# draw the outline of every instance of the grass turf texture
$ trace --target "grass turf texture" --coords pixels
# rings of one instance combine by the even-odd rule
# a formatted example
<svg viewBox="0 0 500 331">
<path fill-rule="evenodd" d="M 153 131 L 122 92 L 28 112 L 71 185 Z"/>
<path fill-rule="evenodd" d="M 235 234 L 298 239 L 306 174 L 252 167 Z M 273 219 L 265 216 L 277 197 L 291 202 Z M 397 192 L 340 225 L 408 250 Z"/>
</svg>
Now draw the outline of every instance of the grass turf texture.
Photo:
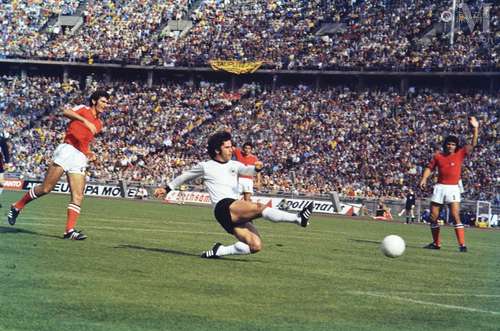
<svg viewBox="0 0 500 331">
<path fill-rule="evenodd" d="M 229 257 L 217 260 L 200 259 L 199 254 L 217 241 L 229 244 L 235 242 L 213 219 L 211 209 L 205 208 L 121 200 L 85 199 L 78 225 L 90 238 L 81 242 L 62 240 L 68 195 L 49 195 L 30 204 L 20 215 L 16 226 L 11 227 L 4 221 L 0 228 L 0 330 L 171 330 L 493 330 L 498 330 L 500 323 L 500 231 L 466 230 L 466 238 L 470 251 L 465 254 L 458 252 L 452 228 L 442 228 L 443 246 L 440 252 L 421 249 L 431 239 L 428 226 L 315 216 L 307 229 L 289 224 L 276 224 L 261 220 L 256 221 L 264 242 L 264 250 L 257 255 Z M 406 240 L 407 250 L 402 257 L 395 259 L 384 257 L 379 250 L 379 243 L 387 234 L 398 234 Z M 2 198 L 4 216 L 8 210 L 9 203 L 20 197 L 21 193 L 5 192 Z"/>
</svg>

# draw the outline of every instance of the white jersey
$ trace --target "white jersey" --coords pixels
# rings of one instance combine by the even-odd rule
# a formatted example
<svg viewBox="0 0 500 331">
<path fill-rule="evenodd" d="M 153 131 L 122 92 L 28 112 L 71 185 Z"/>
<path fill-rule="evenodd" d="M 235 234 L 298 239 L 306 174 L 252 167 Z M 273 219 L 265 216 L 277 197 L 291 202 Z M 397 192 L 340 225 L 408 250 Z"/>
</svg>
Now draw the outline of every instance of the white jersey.
<svg viewBox="0 0 500 331">
<path fill-rule="evenodd" d="M 199 163 L 191 169 L 182 173 L 181 175 L 173 179 L 168 185 L 171 189 L 174 189 L 183 183 L 187 181 L 202 177 L 206 188 L 210 197 L 213 207 L 221 200 L 225 198 L 231 198 L 236 200 L 240 198 L 238 181 L 239 175 L 251 176 L 255 174 L 255 166 L 247 166 L 237 161 L 231 160 L 225 163 L 222 163 L 214 160 L 210 160 Z"/>
</svg>

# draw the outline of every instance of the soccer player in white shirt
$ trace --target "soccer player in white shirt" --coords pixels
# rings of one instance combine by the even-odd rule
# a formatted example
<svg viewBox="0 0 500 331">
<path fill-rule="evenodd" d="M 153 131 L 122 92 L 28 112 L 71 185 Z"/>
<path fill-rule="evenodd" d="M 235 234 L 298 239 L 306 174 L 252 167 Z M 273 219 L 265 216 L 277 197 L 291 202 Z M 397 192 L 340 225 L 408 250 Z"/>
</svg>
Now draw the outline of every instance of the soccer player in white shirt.
<svg viewBox="0 0 500 331">
<path fill-rule="evenodd" d="M 225 230 L 236 237 L 238 241 L 231 245 L 225 246 L 218 242 L 209 250 L 202 253 L 201 258 L 216 258 L 227 255 L 239 255 L 257 253 L 262 249 L 262 240 L 255 226 L 251 221 L 260 217 L 275 222 L 288 222 L 307 227 L 314 203 L 309 203 L 297 214 L 293 214 L 258 203 L 239 199 L 238 175 L 252 175 L 262 170 L 263 164 L 259 161 L 253 166 L 246 166 L 239 162 L 231 160 L 233 151 L 230 132 L 217 132 L 209 138 L 207 147 L 211 160 L 202 162 L 175 178 L 164 188 L 160 188 L 155 191 L 156 197 L 163 197 L 169 192 L 187 181 L 202 177 L 214 208 L 214 214 L 216 219 Z"/>
</svg>

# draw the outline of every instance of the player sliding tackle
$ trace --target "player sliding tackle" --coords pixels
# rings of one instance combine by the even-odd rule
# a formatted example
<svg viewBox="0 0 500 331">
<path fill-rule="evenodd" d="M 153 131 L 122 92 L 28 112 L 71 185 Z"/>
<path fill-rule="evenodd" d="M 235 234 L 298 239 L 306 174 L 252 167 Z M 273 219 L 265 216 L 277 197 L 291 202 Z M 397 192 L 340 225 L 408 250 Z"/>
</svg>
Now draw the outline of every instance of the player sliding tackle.
<svg viewBox="0 0 500 331">
<path fill-rule="evenodd" d="M 269 207 L 262 204 L 243 200 L 239 200 L 239 192 L 238 179 L 240 175 L 250 176 L 262 170 L 263 166 L 262 162 L 256 162 L 254 166 L 246 166 L 239 162 L 231 160 L 233 151 L 231 136 L 228 132 L 217 132 L 209 138 L 207 147 L 211 160 L 199 163 L 191 169 L 185 172 L 171 181 L 166 188 L 158 188 L 154 194 L 159 198 L 163 198 L 169 192 L 185 182 L 201 177 L 208 192 L 213 206 L 215 218 L 226 231 L 236 237 L 238 241 L 231 245 L 227 246 L 217 243 L 209 250 L 204 252 L 200 257 L 205 258 L 216 258 L 227 255 L 239 255 L 257 253 L 262 249 L 262 240 L 252 220 L 260 217 L 275 222 L 284 222 L 293 223 L 305 227 L 309 224 L 309 219 L 312 213 L 313 203 L 308 203 L 297 215 Z"/>
</svg>

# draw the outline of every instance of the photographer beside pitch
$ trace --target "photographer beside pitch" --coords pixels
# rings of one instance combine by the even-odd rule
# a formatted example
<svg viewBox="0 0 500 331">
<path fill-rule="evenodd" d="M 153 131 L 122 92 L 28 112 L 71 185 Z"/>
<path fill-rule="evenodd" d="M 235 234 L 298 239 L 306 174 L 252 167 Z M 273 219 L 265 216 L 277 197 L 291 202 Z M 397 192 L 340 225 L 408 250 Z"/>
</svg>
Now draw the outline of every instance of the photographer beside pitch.
<svg viewBox="0 0 500 331">
<path fill-rule="evenodd" d="M 454 221 L 455 232 L 460 252 L 467 252 L 464 236 L 464 228 L 460 218 L 460 197 L 461 191 L 460 186 L 461 168 L 465 157 L 471 153 L 478 141 L 479 123 L 475 117 L 470 117 L 469 122 L 472 128 L 473 135 L 471 144 L 468 144 L 463 147 L 459 147 L 459 139 L 454 136 L 448 136 L 443 143 L 443 152 L 436 153 L 431 161 L 424 171 L 420 184 L 421 189 L 425 189 L 429 177 L 434 169 L 438 168 L 438 183 L 434 186 L 434 190 L 431 199 L 431 209 L 430 224 L 433 242 L 424 247 L 430 249 L 440 249 L 441 245 L 440 240 L 440 227 L 438 223 L 440 208 L 446 204 L 450 204 L 450 211 Z"/>
<path fill-rule="evenodd" d="M 260 252 L 262 248 L 262 240 L 252 220 L 260 217 L 275 222 L 285 222 L 298 224 L 304 227 L 308 226 L 314 203 L 307 204 L 298 214 L 293 214 L 250 201 L 240 200 L 238 177 L 242 175 L 250 176 L 262 170 L 263 166 L 262 162 L 256 162 L 254 166 L 246 166 L 239 162 L 232 160 L 233 149 L 230 132 L 222 131 L 214 134 L 209 138 L 207 149 L 211 160 L 198 163 L 194 167 L 175 178 L 164 188 L 155 189 L 155 197 L 162 198 L 171 191 L 185 182 L 199 177 L 203 178 L 204 184 L 214 208 L 214 214 L 216 219 L 225 230 L 236 237 L 238 241 L 232 245 L 224 246 L 220 243 L 216 243 L 212 248 L 201 255 L 202 258 L 216 258 L 227 255 L 242 255 Z"/>
</svg>

